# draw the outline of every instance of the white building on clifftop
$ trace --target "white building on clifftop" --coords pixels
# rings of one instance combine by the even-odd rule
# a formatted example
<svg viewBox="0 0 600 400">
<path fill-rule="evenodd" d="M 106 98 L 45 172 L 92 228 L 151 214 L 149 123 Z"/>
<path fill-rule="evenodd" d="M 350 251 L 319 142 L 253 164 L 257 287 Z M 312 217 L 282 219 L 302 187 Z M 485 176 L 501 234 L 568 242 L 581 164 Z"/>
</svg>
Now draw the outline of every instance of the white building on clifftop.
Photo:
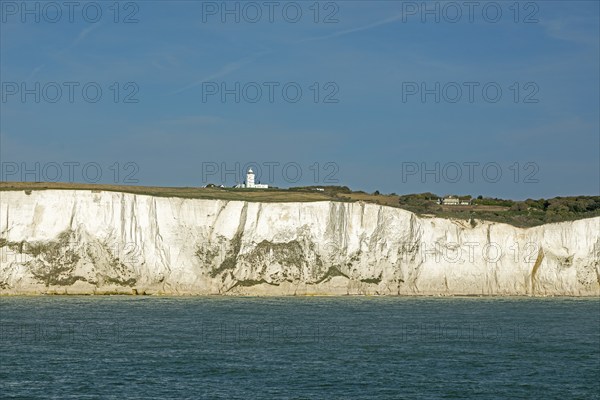
<svg viewBox="0 0 600 400">
<path fill-rule="evenodd" d="M 243 184 L 239 184 L 234 187 L 237 188 L 250 188 L 265 189 L 270 187 L 266 184 L 255 183 L 255 176 L 253 170 L 250 168 L 247 173 L 245 182 Z"/>
</svg>

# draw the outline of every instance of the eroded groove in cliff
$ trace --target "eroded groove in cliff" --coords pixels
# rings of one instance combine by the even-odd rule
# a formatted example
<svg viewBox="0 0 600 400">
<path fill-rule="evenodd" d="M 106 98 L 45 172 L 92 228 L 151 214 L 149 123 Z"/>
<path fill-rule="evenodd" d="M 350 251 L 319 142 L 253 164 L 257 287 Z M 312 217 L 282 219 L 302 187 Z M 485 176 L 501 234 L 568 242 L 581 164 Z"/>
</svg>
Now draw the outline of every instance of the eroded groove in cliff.
<svg viewBox="0 0 600 400">
<path fill-rule="evenodd" d="M 75 275 L 75 270 L 80 259 L 80 255 L 70 246 L 75 240 L 71 240 L 73 232 L 69 230 L 61 232 L 58 236 L 56 240 L 47 241 L 21 242 L 20 248 L 20 252 L 28 255 L 32 258 L 24 263 L 33 277 L 46 286 L 69 286 L 79 280 L 87 281 L 84 277 Z"/>
<path fill-rule="evenodd" d="M 382 281 L 382 277 L 383 273 L 382 272 L 375 278 L 369 278 L 361 279 L 360 281 L 364 283 L 374 284 L 378 284 Z"/>
<path fill-rule="evenodd" d="M 214 222 L 209 226 L 209 236 L 210 238 L 213 234 L 215 227 L 219 221 L 220 216 L 224 209 L 226 209 L 227 205 L 229 204 L 229 200 L 219 200 L 219 202 L 223 202 L 222 206 L 218 202 L 219 206 L 217 212 L 214 218 Z"/>
<path fill-rule="evenodd" d="M 10 205 L 8 204 L 6 205 L 5 224 L 5 228 L 1 233 L 3 234 L 8 233 L 9 226 L 9 215 Z M 0 209 L 1 211 L 2 207 L 0 204 Z"/>
<path fill-rule="evenodd" d="M 240 215 L 240 220 L 236 232 L 231 240 L 231 247 L 227 254 L 225 258 L 218 267 L 210 272 L 210 276 L 214 278 L 215 277 L 224 271 L 229 270 L 235 269 L 241 248 L 243 232 L 244 231 L 247 219 L 247 213 L 248 203 L 244 202 Z"/>
<path fill-rule="evenodd" d="M 536 287 L 536 275 L 542 262 L 544 258 L 544 254 L 543 249 L 540 245 L 540 249 L 537 257 L 531 272 L 531 286 L 532 294 L 535 294 Z"/>
<path fill-rule="evenodd" d="M 331 266 L 324 275 L 320 279 L 313 283 L 318 284 L 319 284 L 329 280 L 333 278 L 333 277 L 340 276 L 347 278 L 345 279 L 350 279 L 349 276 L 341 272 L 339 268 L 334 266 Z"/>
<path fill-rule="evenodd" d="M 268 282 L 263 279 L 259 279 L 261 280 L 241 280 L 236 282 L 235 284 L 225 291 L 225 293 L 227 293 L 231 291 L 237 287 L 250 287 L 265 284 L 272 286 L 279 286 L 279 284 L 277 283 Z"/>
</svg>

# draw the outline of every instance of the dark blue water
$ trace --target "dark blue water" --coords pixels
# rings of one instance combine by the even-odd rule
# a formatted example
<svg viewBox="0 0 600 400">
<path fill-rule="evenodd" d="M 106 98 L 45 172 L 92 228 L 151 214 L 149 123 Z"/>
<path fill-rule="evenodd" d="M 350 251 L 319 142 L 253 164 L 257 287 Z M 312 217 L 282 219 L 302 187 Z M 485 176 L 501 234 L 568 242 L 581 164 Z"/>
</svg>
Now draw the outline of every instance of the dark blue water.
<svg viewBox="0 0 600 400">
<path fill-rule="evenodd" d="M 600 299 L 365 298 L 351 297 L 323 298 L 172 298 L 116 297 L 22 297 L 0 298 L 0 396 L 4 398 L 130 398 L 149 399 L 180 398 L 233 399 L 369 399 L 600 399 Z"/>
</svg>

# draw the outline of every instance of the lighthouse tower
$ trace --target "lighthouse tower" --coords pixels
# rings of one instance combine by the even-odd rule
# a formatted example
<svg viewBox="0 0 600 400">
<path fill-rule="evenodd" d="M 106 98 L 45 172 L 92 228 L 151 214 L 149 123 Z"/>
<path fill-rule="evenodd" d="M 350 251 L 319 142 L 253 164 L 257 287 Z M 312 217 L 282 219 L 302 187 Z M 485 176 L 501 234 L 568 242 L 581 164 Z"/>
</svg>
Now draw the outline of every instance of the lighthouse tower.
<svg viewBox="0 0 600 400">
<path fill-rule="evenodd" d="M 247 173 L 246 178 L 246 188 L 251 188 L 255 187 L 255 177 L 254 173 L 251 168 L 250 168 Z"/>
</svg>

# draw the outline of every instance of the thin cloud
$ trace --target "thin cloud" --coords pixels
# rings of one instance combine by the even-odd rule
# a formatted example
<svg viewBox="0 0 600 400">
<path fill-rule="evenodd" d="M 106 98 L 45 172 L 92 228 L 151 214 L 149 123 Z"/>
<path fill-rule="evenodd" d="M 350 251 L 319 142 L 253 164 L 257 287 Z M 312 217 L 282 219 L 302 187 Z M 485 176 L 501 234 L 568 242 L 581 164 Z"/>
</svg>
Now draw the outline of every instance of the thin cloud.
<svg viewBox="0 0 600 400">
<path fill-rule="evenodd" d="M 575 42 L 581 44 L 589 44 L 597 46 L 598 42 L 597 29 L 596 25 L 593 30 L 588 28 L 594 25 L 592 21 L 581 18 L 564 18 L 562 19 L 541 19 L 539 23 L 547 35 L 553 38 L 561 40 Z M 588 29 L 586 32 L 586 25 Z"/>
<path fill-rule="evenodd" d="M 177 118 L 161 121 L 167 125 L 184 125 L 191 126 L 208 125 L 212 125 L 223 122 L 223 120 L 221 117 L 210 115 L 189 115 L 187 116 L 182 116 Z"/>
<path fill-rule="evenodd" d="M 92 24 L 92 25 L 80 31 L 80 32 L 74 40 L 66 47 L 61 50 L 54 54 L 56 55 L 61 55 L 65 53 L 73 48 L 85 40 L 86 37 L 93 31 L 99 28 L 100 24 Z"/>
<path fill-rule="evenodd" d="M 26 81 L 31 81 L 37 74 L 39 72 L 45 67 L 45 64 L 41 64 L 32 70 L 32 71 L 27 78 Z"/>
<path fill-rule="evenodd" d="M 101 24 L 93 24 L 88 27 L 82 30 L 77 37 L 73 43 L 73 45 L 76 45 L 83 41 L 93 30 L 97 29 L 100 25 Z"/>
<path fill-rule="evenodd" d="M 295 43 L 302 43 L 310 41 L 322 40 L 332 38 L 343 36 L 357 32 L 369 30 L 377 27 L 395 22 L 403 18 L 403 13 L 397 15 L 359 27 L 338 31 L 327 35 L 309 38 L 303 39 Z"/>
<path fill-rule="evenodd" d="M 220 68 L 218 71 L 199 80 L 195 81 L 188 85 L 175 91 L 170 93 L 170 95 L 178 94 L 201 84 L 204 82 L 210 81 L 227 75 L 240 69 L 246 65 L 251 63 L 261 56 L 266 54 L 271 51 L 262 51 L 257 53 L 250 56 L 245 57 L 241 59 L 227 64 Z"/>
</svg>

